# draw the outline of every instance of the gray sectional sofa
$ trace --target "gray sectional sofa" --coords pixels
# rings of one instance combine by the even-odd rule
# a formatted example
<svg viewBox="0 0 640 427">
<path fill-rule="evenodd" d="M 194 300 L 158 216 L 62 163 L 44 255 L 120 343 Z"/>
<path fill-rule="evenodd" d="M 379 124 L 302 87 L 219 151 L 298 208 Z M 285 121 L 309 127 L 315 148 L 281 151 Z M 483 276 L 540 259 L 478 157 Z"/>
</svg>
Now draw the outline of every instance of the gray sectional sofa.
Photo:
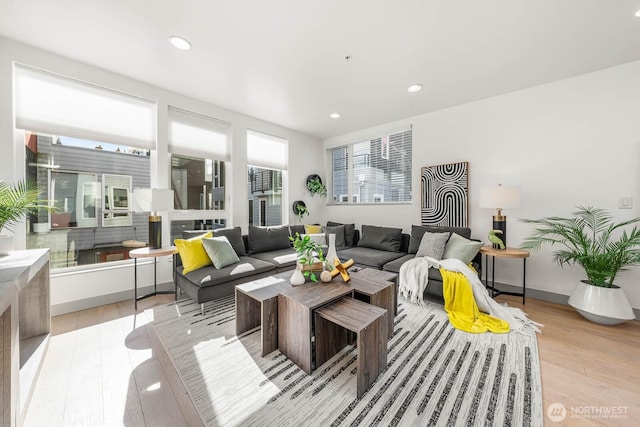
<svg viewBox="0 0 640 427">
<path fill-rule="evenodd" d="M 226 236 L 239 259 L 237 263 L 218 269 L 211 265 L 184 274 L 182 264 L 178 255 L 174 275 L 178 288 L 200 304 L 204 313 L 204 303 L 221 297 L 233 294 L 236 285 L 284 271 L 294 269 L 296 262 L 296 255 L 289 238 L 297 233 L 304 234 L 304 226 L 300 225 L 273 227 L 249 227 L 248 235 L 242 235 L 240 227 L 212 230 L 213 236 Z M 398 273 L 402 264 L 408 260 L 415 258 L 420 243 L 425 232 L 438 233 L 455 233 L 469 240 L 471 231 L 467 228 L 412 226 L 411 234 L 402 233 L 402 229 L 367 225 L 362 225 L 362 232 L 356 230 L 354 224 L 343 224 L 329 221 L 323 231 L 336 234 L 336 248 L 340 260 L 354 259 L 356 266 L 383 270 Z M 425 297 L 442 301 L 442 278 L 438 270 L 431 269 L 429 275 L 430 280 L 425 292 Z M 185 231 L 182 238 L 194 237 L 206 233 L 206 231 Z M 478 272 L 481 264 L 478 253 L 473 261 Z"/>
<path fill-rule="evenodd" d="M 361 235 L 355 246 L 338 251 L 340 259 L 353 259 L 356 265 L 361 267 L 381 269 L 387 271 L 398 273 L 402 264 L 411 259 L 415 258 L 421 241 L 425 232 L 436 233 L 455 233 L 466 239 L 470 239 L 471 232 L 469 228 L 412 225 L 411 234 L 402 233 L 402 229 L 363 225 Z M 429 269 L 429 282 L 425 290 L 425 297 L 442 303 L 442 277 L 438 269 Z M 474 267 L 480 275 L 481 257 L 478 252 L 472 262 Z"/>
</svg>

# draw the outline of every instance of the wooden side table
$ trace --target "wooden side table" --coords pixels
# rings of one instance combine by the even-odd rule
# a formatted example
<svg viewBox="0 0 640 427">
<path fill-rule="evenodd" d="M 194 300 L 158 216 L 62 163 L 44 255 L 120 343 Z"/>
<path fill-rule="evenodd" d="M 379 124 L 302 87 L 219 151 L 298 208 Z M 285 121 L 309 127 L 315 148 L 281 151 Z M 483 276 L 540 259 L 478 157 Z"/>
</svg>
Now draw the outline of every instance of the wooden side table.
<svg viewBox="0 0 640 427">
<path fill-rule="evenodd" d="M 157 291 L 157 258 L 161 256 L 174 255 L 174 266 L 176 262 L 175 255 L 178 252 L 176 246 L 169 246 L 156 249 L 145 247 L 132 250 L 129 253 L 129 257 L 134 259 L 134 302 L 135 310 L 137 310 L 137 301 L 160 294 L 174 294 L 177 300 L 177 287 L 174 273 L 174 291 Z M 137 291 L 137 262 L 138 258 L 150 258 L 154 257 L 154 290 L 150 293 L 142 296 L 138 296 Z"/>
<path fill-rule="evenodd" d="M 517 296 L 522 296 L 523 304 L 525 304 L 526 287 L 526 260 L 530 255 L 529 251 L 516 248 L 496 249 L 491 246 L 484 246 L 480 249 L 480 253 L 485 255 L 485 286 L 491 290 L 491 296 L 494 297 L 501 294 Z M 499 290 L 495 288 L 495 257 L 506 258 L 523 259 L 523 270 L 522 293 Z M 492 257 L 492 275 L 491 286 L 489 286 L 488 277 L 488 257 Z"/>
</svg>

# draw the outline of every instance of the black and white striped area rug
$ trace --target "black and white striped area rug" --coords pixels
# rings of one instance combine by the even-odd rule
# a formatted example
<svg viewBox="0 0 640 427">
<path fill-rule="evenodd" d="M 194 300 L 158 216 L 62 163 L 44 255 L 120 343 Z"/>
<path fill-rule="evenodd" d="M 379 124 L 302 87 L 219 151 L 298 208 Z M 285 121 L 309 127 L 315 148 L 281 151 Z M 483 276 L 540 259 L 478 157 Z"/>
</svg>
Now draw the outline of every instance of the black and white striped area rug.
<svg viewBox="0 0 640 427">
<path fill-rule="evenodd" d="M 468 334 L 452 328 L 442 307 L 434 304 L 422 308 L 401 299 L 392 339 L 388 343 L 388 367 L 359 401 L 356 397 L 355 361 L 357 349 L 349 346 L 309 376 L 276 350 L 264 358 L 260 356 L 260 333 L 258 328 L 236 338 L 234 298 L 228 297 L 206 304 L 206 314 L 202 316 L 198 305 L 189 300 L 153 308 L 153 327 L 167 351 L 206 425 L 211 426 L 367 426 L 487 425 L 542 426 L 542 396 L 536 337 L 517 333 L 501 334 Z"/>
</svg>

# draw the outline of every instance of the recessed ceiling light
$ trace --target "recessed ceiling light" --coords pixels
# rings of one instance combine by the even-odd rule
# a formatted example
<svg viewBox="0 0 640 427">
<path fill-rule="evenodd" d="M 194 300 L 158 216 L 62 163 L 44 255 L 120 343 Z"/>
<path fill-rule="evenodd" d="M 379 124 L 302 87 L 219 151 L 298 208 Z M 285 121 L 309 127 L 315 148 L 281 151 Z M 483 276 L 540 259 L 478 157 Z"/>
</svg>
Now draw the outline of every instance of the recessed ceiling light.
<svg viewBox="0 0 640 427">
<path fill-rule="evenodd" d="M 413 84 L 409 86 L 407 90 L 410 92 L 417 92 L 421 90 L 422 90 L 423 86 L 420 84 Z"/>
<path fill-rule="evenodd" d="M 175 47 L 181 50 L 190 50 L 191 48 L 191 44 L 189 41 L 182 37 L 174 35 L 173 35 L 169 37 L 169 42 Z"/>
<path fill-rule="evenodd" d="M 337 119 L 341 117 L 339 113 L 332 113 L 328 116 L 333 119 Z"/>
<path fill-rule="evenodd" d="M 640 9 L 638 9 L 635 13 L 635 15 L 636 17 L 640 17 Z"/>
</svg>

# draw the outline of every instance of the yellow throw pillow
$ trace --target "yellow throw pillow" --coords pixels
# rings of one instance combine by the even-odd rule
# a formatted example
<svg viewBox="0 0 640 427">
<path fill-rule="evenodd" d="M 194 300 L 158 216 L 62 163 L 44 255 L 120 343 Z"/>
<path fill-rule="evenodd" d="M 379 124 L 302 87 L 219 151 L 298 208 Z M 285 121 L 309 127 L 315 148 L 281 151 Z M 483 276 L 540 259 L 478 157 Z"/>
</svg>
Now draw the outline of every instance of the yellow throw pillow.
<svg viewBox="0 0 640 427">
<path fill-rule="evenodd" d="M 213 236 L 212 232 L 208 232 L 203 235 L 191 238 L 187 240 L 183 239 L 176 239 L 174 242 L 182 261 L 183 269 L 183 275 L 198 269 L 212 264 L 211 260 L 207 254 L 203 246 L 202 239 L 207 238 L 212 238 Z"/>
<path fill-rule="evenodd" d="M 316 225 L 304 225 L 305 229 L 305 234 L 318 234 L 323 233 L 322 226 Z"/>
</svg>

